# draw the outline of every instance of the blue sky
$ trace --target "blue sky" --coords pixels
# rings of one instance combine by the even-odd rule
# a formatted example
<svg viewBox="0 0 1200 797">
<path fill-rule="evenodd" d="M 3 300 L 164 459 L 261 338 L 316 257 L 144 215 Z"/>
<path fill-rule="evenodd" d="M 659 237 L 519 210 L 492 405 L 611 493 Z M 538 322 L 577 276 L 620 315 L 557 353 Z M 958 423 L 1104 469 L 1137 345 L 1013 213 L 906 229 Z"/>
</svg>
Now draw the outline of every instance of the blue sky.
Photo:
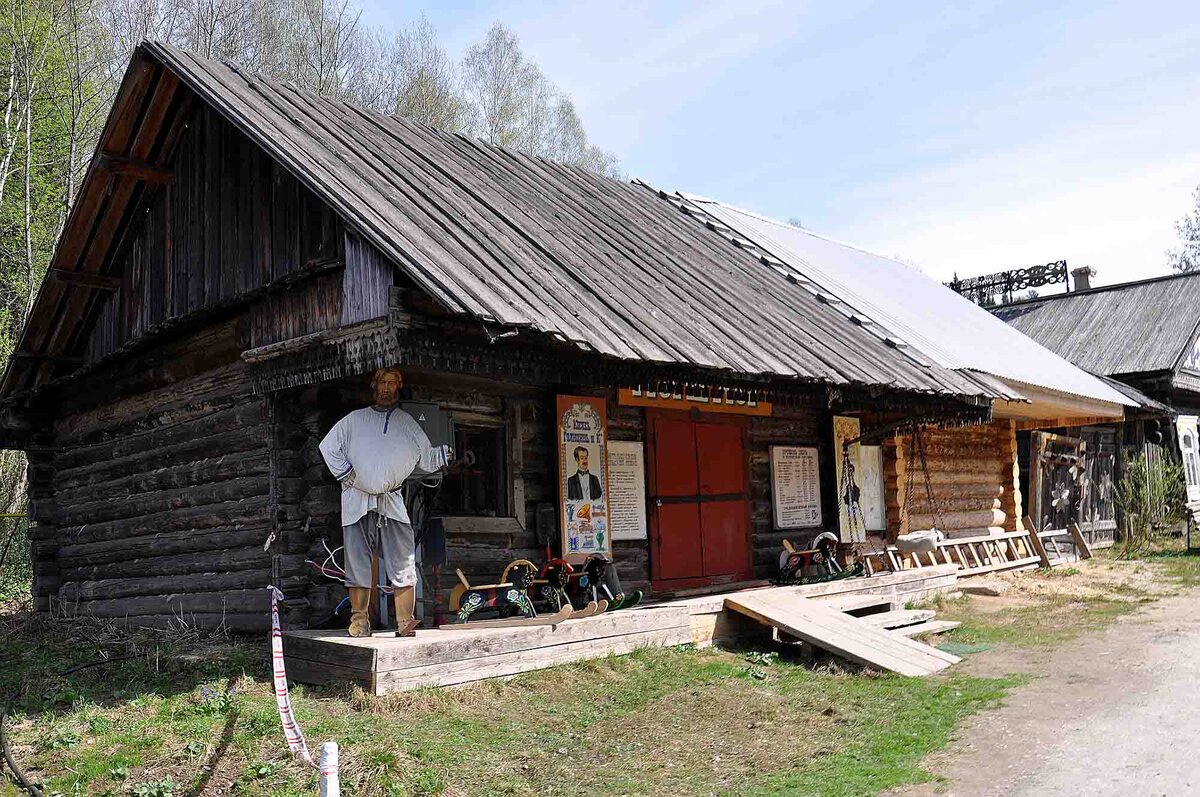
<svg viewBox="0 0 1200 797">
<path fill-rule="evenodd" d="M 1101 284 L 1165 274 L 1164 250 L 1174 243 L 1173 221 L 1188 209 L 1200 172 L 1200 7 L 1194 3 L 1059 3 L 779 2 L 772 0 L 693 0 L 689 2 L 372 2 L 365 4 L 364 22 L 396 28 L 425 13 L 456 57 L 497 19 L 516 31 L 526 52 L 576 103 L 593 142 L 617 154 L 626 173 L 662 188 L 703 194 L 778 218 L 798 217 L 810 229 L 912 262 L 940 280 L 1067 258 L 1071 266 L 1092 265 Z"/>
</svg>

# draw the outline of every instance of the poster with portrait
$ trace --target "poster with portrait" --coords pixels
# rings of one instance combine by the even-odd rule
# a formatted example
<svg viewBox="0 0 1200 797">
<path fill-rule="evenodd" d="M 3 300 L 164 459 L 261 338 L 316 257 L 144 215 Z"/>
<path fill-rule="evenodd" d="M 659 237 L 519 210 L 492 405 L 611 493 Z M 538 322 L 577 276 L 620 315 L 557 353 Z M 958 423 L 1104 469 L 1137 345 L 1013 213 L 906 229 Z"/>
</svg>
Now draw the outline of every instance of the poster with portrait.
<svg viewBox="0 0 1200 797">
<path fill-rule="evenodd" d="M 605 399 L 595 397 L 557 396 L 557 405 L 559 452 L 559 482 L 563 555 L 570 561 L 577 562 L 595 552 L 611 558 L 611 541 L 608 490 L 606 408 Z"/>
</svg>

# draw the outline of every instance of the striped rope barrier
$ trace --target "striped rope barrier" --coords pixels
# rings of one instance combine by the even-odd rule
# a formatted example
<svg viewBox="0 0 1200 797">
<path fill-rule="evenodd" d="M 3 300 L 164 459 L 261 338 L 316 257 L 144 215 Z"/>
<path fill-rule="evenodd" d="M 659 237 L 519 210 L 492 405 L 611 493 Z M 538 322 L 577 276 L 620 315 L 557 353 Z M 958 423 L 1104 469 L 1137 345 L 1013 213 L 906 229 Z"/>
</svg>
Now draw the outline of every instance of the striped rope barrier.
<svg viewBox="0 0 1200 797">
<path fill-rule="evenodd" d="M 295 719 L 291 704 L 286 674 L 278 603 L 284 596 L 280 590 L 272 585 L 267 587 L 271 594 L 271 647 L 274 689 L 279 715 L 289 750 L 307 764 L 318 768 L 320 780 L 320 797 L 340 797 L 339 764 L 338 745 L 334 740 L 321 745 L 319 762 L 314 761 L 302 731 Z"/>
</svg>

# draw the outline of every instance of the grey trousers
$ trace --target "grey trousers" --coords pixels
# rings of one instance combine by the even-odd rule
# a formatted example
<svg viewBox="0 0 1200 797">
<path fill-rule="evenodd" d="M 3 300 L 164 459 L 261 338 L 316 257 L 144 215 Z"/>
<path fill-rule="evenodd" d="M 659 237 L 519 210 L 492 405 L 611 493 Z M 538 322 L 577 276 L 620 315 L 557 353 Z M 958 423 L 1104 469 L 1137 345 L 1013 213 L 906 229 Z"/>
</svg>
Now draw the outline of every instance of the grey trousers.
<svg viewBox="0 0 1200 797">
<path fill-rule="evenodd" d="M 374 552 L 381 549 L 380 572 L 386 575 L 390 585 L 394 587 L 408 587 L 416 584 L 415 548 L 414 531 L 411 525 L 378 514 L 371 510 L 353 525 L 343 526 L 343 534 L 346 587 L 374 587 L 372 580 L 372 561 Z"/>
</svg>

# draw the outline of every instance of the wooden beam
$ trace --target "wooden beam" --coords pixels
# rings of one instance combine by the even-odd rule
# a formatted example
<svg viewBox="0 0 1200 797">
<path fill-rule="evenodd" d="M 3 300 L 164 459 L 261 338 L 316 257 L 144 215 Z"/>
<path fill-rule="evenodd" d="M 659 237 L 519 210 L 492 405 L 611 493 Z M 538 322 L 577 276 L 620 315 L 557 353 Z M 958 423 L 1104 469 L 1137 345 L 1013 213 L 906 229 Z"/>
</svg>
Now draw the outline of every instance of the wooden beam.
<svg viewBox="0 0 1200 797">
<path fill-rule="evenodd" d="M 1034 525 L 1031 518 L 1027 516 L 1024 519 L 1024 524 L 1029 534 L 1029 543 L 1038 557 L 1042 567 L 1048 569 L 1052 567 L 1052 563 L 1046 552 L 1044 544 L 1039 534 L 1039 530 Z"/>
<path fill-rule="evenodd" d="M 49 272 L 50 276 L 57 281 L 81 287 L 86 287 L 106 291 L 117 291 L 121 285 L 121 279 L 117 277 L 56 268 L 51 268 Z"/>
<path fill-rule="evenodd" d="M 86 361 L 84 357 L 55 355 L 40 352 L 24 351 L 19 350 L 13 352 L 11 356 L 15 359 L 26 359 L 39 360 L 46 363 L 68 365 L 76 367 L 82 366 Z"/>
<path fill-rule="evenodd" d="M 1091 559 L 1093 555 L 1089 545 L 1080 528 L 1075 522 L 1068 524 L 1068 530 L 1076 547 L 1079 560 Z"/>
<path fill-rule="evenodd" d="M 97 168 L 116 176 L 130 177 L 146 182 L 158 184 L 170 184 L 173 180 L 173 175 L 171 171 L 137 159 L 106 152 L 99 155 L 96 163 Z"/>
</svg>

